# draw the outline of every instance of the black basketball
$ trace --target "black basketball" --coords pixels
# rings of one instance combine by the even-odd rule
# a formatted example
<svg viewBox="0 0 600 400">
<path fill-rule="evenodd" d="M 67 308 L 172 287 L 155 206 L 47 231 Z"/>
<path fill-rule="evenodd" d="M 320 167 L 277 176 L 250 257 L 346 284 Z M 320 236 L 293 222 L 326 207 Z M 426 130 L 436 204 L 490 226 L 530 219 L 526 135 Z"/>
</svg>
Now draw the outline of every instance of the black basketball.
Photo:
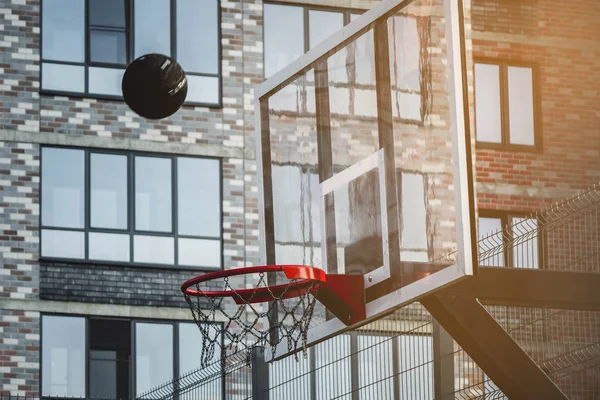
<svg viewBox="0 0 600 400">
<path fill-rule="evenodd" d="M 160 119 L 170 116 L 178 110 L 185 100 L 187 93 L 187 80 L 184 72 L 180 65 L 173 59 L 161 54 L 147 54 L 136 59 L 127 67 L 122 80 L 122 91 L 125 102 L 135 112 L 142 117 L 150 119 Z"/>
</svg>

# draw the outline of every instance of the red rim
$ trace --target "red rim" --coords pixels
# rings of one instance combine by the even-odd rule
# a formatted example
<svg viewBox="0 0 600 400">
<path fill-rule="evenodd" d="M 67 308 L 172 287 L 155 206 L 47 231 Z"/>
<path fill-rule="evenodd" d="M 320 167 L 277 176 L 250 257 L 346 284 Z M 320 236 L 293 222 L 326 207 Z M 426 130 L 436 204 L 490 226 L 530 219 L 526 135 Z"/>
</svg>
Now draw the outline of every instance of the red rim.
<svg viewBox="0 0 600 400">
<path fill-rule="evenodd" d="M 326 283 L 326 274 L 322 269 L 301 265 L 270 265 L 264 266 L 245 267 L 214 272 L 195 277 L 184 282 L 180 290 L 185 294 L 190 296 L 205 297 L 233 297 L 237 303 L 249 302 L 253 303 L 270 301 L 274 299 L 273 295 L 283 295 L 283 298 L 289 298 L 301 296 L 310 290 L 311 292 L 318 290 L 318 285 L 314 286 L 314 282 Z M 261 273 L 273 272 L 284 272 L 288 279 L 301 279 L 291 284 L 285 284 L 268 287 L 221 291 L 200 291 L 190 288 L 199 283 L 206 282 L 217 279 L 240 275 L 257 273 Z"/>
</svg>

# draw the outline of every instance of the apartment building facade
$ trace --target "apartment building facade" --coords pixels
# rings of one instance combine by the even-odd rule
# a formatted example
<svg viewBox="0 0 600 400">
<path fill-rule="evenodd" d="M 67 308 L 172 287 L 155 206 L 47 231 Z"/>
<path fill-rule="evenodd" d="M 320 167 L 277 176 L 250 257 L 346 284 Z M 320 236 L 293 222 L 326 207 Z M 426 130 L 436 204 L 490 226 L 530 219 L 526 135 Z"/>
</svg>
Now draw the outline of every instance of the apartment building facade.
<svg viewBox="0 0 600 400">
<path fill-rule="evenodd" d="M 0 373 L 0 393 L 35 397 L 132 398 L 199 365 L 200 339 L 178 287 L 184 280 L 204 272 L 257 264 L 259 252 L 253 88 L 373 5 L 365 1 L 282 2 L 202 0 L 4 0 L 0 9 L 0 143 Z M 528 214 L 600 181 L 600 146 L 598 94 L 600 90 L 599 5 L 593 0 L 579 0 L 568 5 L 554 0 L 466 0 L 471 50 L 472 116 L 480 236 L 527 218 Z M 131 112 L 120 97 L 120 77 L 128 61 L 151 51 L 175 56 L 186 72 L 190 84 L 186 103 L 175 115 L 160 121 L 145 120 Z M 523 267 L 538 268 L 535 260 Z"/>
</svg>

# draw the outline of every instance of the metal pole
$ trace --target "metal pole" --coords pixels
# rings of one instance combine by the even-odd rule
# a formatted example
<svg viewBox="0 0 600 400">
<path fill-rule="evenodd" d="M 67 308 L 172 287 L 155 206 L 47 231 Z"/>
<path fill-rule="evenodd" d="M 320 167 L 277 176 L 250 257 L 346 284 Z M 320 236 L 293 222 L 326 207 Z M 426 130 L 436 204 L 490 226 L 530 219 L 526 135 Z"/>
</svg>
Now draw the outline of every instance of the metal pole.
<svg viewBox="0 0 600 400">
<path fill-rule="evenodd" d="M 454 399 L 454 358 L 453 339 L 435 319 L 433 321 L 433 351 L 434 373 L 434 400 L 449 400 Z"/>
<path fill-rule="evenodd" d="M 269 400 L 269 366 L 264 357 L 264 349 L 260 347 L 255 347 L 252 352 L 251 372 L 252 376 L 252 398 L 255 400 Z"/>
</svg>

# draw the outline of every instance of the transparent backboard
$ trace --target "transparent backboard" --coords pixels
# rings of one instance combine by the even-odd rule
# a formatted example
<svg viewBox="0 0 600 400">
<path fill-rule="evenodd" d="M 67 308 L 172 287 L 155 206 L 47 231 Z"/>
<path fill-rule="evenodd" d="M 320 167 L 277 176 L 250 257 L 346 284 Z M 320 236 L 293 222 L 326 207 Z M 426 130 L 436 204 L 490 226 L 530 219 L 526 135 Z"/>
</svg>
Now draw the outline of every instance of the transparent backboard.
<svg viewBox="0 0 600 400">
<path fill-rule="evenodd" d="M 359 274 L 364 275 L 367 323 L 465 276 L 474 274 L 474 199 L 467 111 L 462 103 L 466 87 L 462 3 L 458 0 L 384 1 L 359 17 L 259 86 L 256 91 L 257 137 L 257 157 L 259 174 L 261 263 L 266 264 L 300 264 L 321 267 L 329 274 Z M 320 307 L 315 312 L 308 337 L 310 346 L 350 328 Z M 287 346 L 279 346 L 282 352 L 271 356 L 278 358 L 286 354 Z"/>
</svg>

